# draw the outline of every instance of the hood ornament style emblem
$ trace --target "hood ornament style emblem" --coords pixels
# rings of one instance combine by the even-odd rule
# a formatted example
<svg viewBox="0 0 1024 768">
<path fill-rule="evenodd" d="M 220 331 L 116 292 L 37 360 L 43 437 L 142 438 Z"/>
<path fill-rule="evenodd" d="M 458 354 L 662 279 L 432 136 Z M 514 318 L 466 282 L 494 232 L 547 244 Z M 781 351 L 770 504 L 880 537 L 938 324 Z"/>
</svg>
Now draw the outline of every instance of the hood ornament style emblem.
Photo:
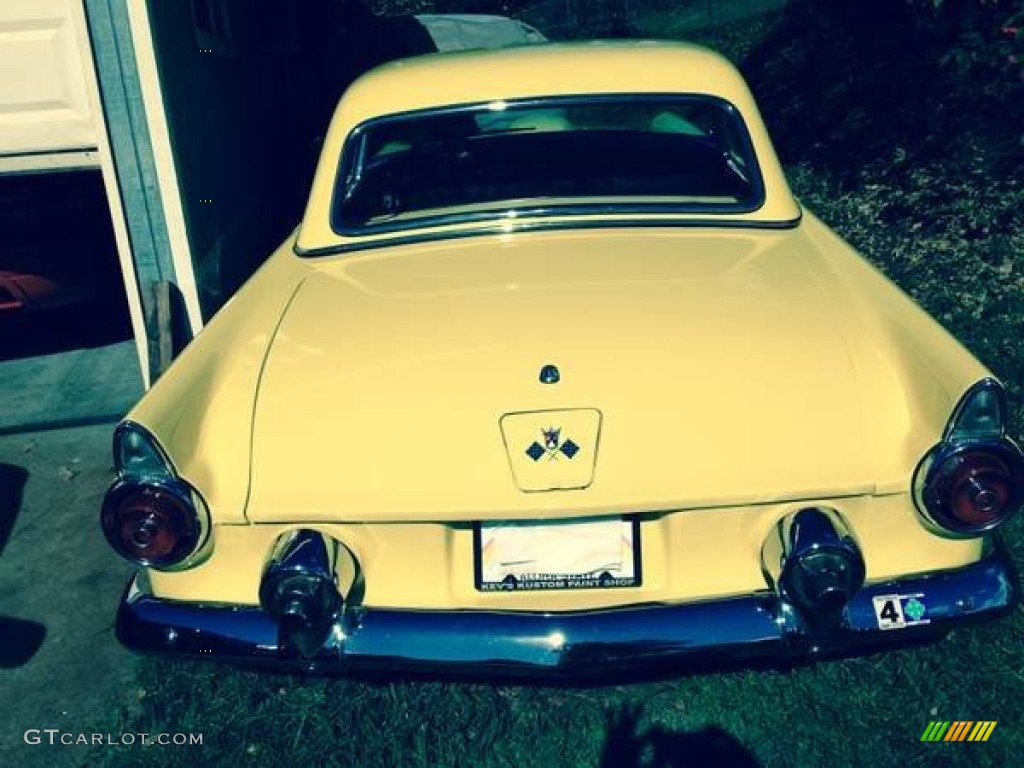
<svg viewBox="0 0 1024 768">
<path fill-rule="evenodd" d="M 556 365 L 548 364 L 541 369 L 539 379 L 541 383 L 548 384 L 558 383 L 560 380 L 560 372 Z"/>
</svg>

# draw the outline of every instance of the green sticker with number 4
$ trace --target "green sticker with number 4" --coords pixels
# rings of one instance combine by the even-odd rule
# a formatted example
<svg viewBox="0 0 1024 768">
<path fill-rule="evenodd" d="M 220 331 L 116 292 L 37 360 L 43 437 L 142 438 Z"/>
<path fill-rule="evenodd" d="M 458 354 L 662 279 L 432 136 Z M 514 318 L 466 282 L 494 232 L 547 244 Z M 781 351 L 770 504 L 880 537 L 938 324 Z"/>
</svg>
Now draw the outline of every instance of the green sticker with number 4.
<svg viewBox="0 0 1024 768">
<path fill-rule="evenodd" d="M 929 623 L 927 616 L 927 609 L 922 593 L 907 595 L 894 594 L 874 596 L 873 603 L 877 625 L 881 630 L 896 629 Z"/>
</svg>

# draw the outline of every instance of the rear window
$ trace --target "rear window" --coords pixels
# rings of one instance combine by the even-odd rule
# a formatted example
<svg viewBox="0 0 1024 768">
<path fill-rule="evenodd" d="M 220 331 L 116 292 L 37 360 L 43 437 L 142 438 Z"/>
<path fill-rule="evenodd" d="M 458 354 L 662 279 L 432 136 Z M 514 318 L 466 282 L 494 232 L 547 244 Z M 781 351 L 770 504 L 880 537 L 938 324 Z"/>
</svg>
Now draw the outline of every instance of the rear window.
<svg viewBox="0 0 1024 768">
<path fill-rule="evenodd" d="M 739 213 L 754 210 L 763 203 L 763 187 L 746 128 L 734 106 L 709 96 L 630 96 L 624 95 L 493 103 L 403 114 L 372 120 L 355 129 L 346 144 L 333 201 L 332 224 L 337 234 L 357 235 L 460 222 L 574 214 L 683 213 Z"/>
</svg>

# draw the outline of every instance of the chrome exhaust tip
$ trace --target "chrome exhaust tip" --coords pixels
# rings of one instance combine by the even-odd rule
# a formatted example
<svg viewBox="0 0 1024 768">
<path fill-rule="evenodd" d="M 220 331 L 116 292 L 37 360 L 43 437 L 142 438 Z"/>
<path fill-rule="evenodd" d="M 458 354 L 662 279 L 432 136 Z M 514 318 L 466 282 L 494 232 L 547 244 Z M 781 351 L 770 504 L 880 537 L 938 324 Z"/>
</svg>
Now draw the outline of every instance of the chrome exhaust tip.
<svg viewBox="0 0 1024 768">
<path fill-rule="evenodd" d="M 832 618 L 837 616 L 863 584 L 865 576 L 865 565 L 862 553 L 848 525 L 836 510 L 825 507 L 807 507 L 788 514 L 779 520 L 763 544 L 761 552 L 762 570 L 768 583 L 780 597 L 811 617 Z"/>
<path fill-rule="evenodd" d="M 283 534 L 276 541 L 262 575 L 259 593 L 261 608 L 279 623 L 279 647 L 285 652 L 305 658 L 312 658 L 324 644 L 344 605 L 344 601 L 336 586 L 334 571 L 337 546 L 333 540 L 315 531 L 302 529 Z"/>
</svg>

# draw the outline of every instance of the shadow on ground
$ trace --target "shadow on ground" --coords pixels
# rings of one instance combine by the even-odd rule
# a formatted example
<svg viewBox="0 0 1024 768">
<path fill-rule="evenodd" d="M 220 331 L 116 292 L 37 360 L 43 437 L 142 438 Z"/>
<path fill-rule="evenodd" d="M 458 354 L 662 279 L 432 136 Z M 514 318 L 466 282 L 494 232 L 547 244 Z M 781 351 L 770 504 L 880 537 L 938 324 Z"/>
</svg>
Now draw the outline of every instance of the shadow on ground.
<svg viewBox="0 0 1024 768">
<path fill-rule="evenodd" d="M 4 616 L 0 617 L 0 669 L 11 669 L 22 666 L 32 659 L 42 645 L 46 635 L 46 628 L 38 622 L 22 620 Z"/>
<path fill-rule="evenodd" d="M 643 730 L 639 727 L 643 712 L 642 706 L 623 705 L 608 713 L 606 741 L 601 755 L 600 768 L 675 768 L 713 766 L 729 766 L 733 768 L 759 768 L 760 764 L 754 755 L 738 739 L 719 727 L 709 726 L 693 731 L 674 731 L 657 724 Z"/>
<path fill-rule="evenodd" d="M 41 624 L 0 615 L 0 669 L 10 669 L 24 665 L 32 658 L 41 646 L 46 634 L 45 627 Z M 13 532 L 14 526 L 21 508 L 24 487 L 28 477 L 28 472 L 20 467 L 0 462 L 0 554 L 1 556 Z"/>
<path fill-rule="evenodd" d="M 14 525 L 21 508 L 22 498 L 24 487 L 28 477 L 28 472 L 20 467 L 0 462 L 0 553 L 1 555 L 13 531 Z"/>
</svg>

